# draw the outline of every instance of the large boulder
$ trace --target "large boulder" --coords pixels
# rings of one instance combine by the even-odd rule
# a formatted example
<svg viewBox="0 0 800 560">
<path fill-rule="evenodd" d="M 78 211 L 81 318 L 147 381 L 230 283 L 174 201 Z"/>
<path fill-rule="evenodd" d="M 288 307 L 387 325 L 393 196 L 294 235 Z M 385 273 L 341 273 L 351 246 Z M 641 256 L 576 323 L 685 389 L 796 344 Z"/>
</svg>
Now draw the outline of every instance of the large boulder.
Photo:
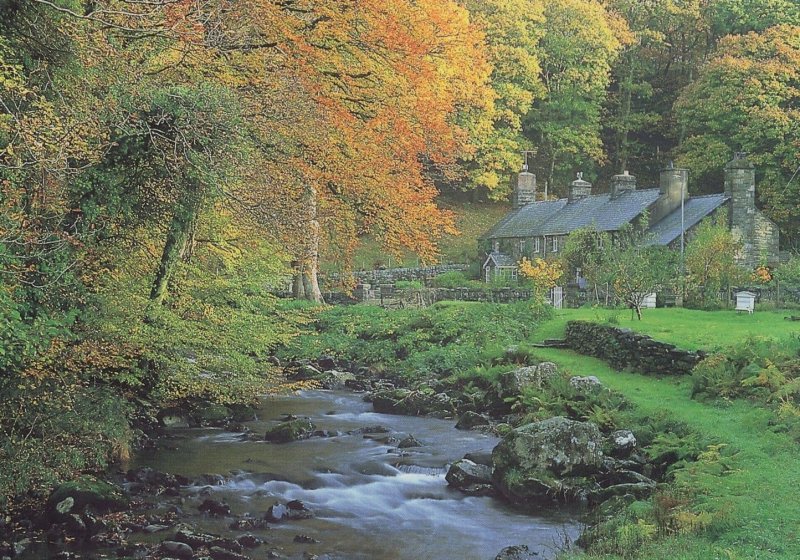
<svg viewBox="0 0 800 560">
<path fill-rule="evenodd" d="M 354 374 L 350 372 L 341 371 L 332 369 L 325 371 L 320 379 L 321 384 L 324 389 L 335 390 L 341 390 L 346 388 L 348 382 L 352 383 L 356 381 L 356 378 Z"/>
<path fill-rule="evenodd" d="M 281 423 L 266 430 L 264 440 L 275 443 L 286 443 L 309 438 L 314 432 L 316 427 L 309 418 L 296 418 Z"/>
<path fill-rule="evenodd" d="M 595 376 L 572 376 L 569 381 L 570 386 L 580 395 L 588 396 L 600 393 L 604 387 L 601 381 Z"/>
<path fill-rule="evenodd" d="M 636 449 L 637 441 L 634 434 L 629 430 L 617 430 L 610 435 L 609 440 L 611 448 L 611 454 L 615 457 L 623 458 L 628 456 Z"/>
<path fill-rule="evenodd" d="M 602 469 L 604 456 L 602 450 L 603 438 L 597 426 L 593 423 L 576 421 L 561 417 L 556 417 L 526 425 L 509 432 L 493 451 L 494 481 L 499 490 L 509 499 L 517 503 L 549 501 L 554 499 L 573 500 L 585 498 L 588 492 L 596 489 L 598 484 L 589 477 Z"/>
<path fill-rule="evenodd" d="M 104 513 L 123 510 L 129 507 L 130 503 L 128 498 L 119 487 L 91 476 L 86 475 L 57 486 L 47 500 L 46 509 L 49 516 L 54 520 L 63 521 L 67 520 L 71 514 L 96 513 Z"/>
</svg>

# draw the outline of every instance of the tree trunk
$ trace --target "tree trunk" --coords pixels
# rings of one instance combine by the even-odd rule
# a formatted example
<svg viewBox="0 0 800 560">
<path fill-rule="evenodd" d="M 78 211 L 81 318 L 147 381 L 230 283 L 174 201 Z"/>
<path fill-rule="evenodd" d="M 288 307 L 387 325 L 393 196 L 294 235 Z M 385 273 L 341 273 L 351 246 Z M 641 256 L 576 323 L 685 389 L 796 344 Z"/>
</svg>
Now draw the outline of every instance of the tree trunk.
<svg viewBox="0 0 800 560">
<path fill-rule="evenodd" d="M 308 220 L 307 232 L 308 236 L 301 270 L 302 272 L 303 298 L 318 303 L 324 303 L 318 280 L 319 253 L 320 237 L 320 225 L 318 220 L 317 203 L 317 192 L 313 186 L 308 186 L 305 195 L 305 201 Z"/>
<path fill-rule="evenodd" d="M 184 194 L 175 211 L 169 227 L 161 259 L 150 294 L 150 300 L 157 305 L 162 305 L 167 296 L 169 284 L 177 264 L 186 251 L 186 245 L 190 241 L 193 229 L 196 225 L 202 202 L 202 196 L 198 185 L 192 185 Z"/>
<path fill-rule="evenodd" d="M 621 127 L 618 139 L 618 151 L 617 155 L 618 163 L 618 173 L 624 173 L 627 168 L 628 162 L 628 144 L 630 120 L 632 111 L 633 67 L 633 62 L 628 59 L 629 69 L 629 73 L 626 80 L 622 84 L 625 89 L 620 119 Z"/>
<path fill-rule="evenodd" d="M 305 290 L 303 282 L 302 263 L 295 261 L 291 264 L 294 271 L 292 289 L 292 294 L 295 299 L 305 299 Z"/>
</svg>

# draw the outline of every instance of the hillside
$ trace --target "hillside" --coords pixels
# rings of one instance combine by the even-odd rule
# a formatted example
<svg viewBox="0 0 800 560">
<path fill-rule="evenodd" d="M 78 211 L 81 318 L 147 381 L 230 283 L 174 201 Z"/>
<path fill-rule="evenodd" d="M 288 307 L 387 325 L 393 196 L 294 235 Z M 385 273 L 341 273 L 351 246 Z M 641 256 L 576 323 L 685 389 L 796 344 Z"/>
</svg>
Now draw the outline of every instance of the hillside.
<svg viewBox="0 0 800 560">
<path fill-rule="evenodd" d="M 440 241 L 440 263 L 472 263 L 477 261 L 481 253 L 477 240 L 511 209 L 509 204 L 492 202 L 474 203 L 449 197 L 440 199 L 440 207 L 453 212 L 456 217 L 455 222 L 460 234 L 446 236 Z M 360 244 L 354 256 L 353 265 L 355 270 L 365 270 L 383 266 L 388 267 L 414 267 L 420 264 L 418 256 L 409 250 L 399 259 L 387 254 L 378 241 L 372 236 L 365 236 L 360 239 Z M 338 255 L 325 256 L 321 265 L 322 271 L 335 271 L 338 263 Z"/>
</svg>

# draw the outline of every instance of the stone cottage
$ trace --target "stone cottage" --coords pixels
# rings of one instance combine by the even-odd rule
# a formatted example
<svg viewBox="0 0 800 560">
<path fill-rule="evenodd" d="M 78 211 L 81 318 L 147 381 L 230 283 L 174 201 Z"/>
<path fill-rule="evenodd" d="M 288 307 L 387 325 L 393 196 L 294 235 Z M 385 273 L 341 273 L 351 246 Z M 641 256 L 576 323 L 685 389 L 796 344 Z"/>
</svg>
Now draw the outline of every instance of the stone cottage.
<svg viewBox="0 0 800 560">
<path fill-rule="evenodd" d="M 729 226 L 742 240 L 743 248 L 738 258 L 743 266 L 753 268 L 765 260 L 769 264 L 777 264 L 779 257 L 779 234 L 777 225 L 755 208 L 755 169 L 744 153 L 738 153 L 725 167 L 724 193 L 689 197 L 688 192 L 688 170 L 671 166 L 661 171 L 658 188 L 637 189 L 636 178 L 627 172 L 612 177 L 610 192 L 591 195 L 592 185 L 580 176 L 570 184 L 567 199 L 537 201 L 536 176 L 526 170 L 519 173 L 513 196 L 513 209 L 482 238 L 488 250 L 483 266 L 483 276 L 486 281 L 503 277 L 517 277 L 517 261 L 523 258 L 557 258 L 568 235 L 577 229 L 587 227 L 612 234 L 627 224 L 634 223 L 647 211 L 650 243 L 679 248 L 683 231 L 687 240 L 693 230 L 704 218 L 724 212 Z"/>
</svg>

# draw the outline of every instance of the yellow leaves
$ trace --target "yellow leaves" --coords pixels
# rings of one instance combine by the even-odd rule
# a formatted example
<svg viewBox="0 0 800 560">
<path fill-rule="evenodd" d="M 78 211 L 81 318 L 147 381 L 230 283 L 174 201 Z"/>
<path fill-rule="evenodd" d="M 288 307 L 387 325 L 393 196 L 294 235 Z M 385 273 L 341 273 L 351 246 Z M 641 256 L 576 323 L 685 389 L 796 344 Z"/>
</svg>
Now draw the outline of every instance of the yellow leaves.
<svg viewBox="0 0 800 560">
<path fill-rule="evenodd" d="M 751 279 L 759 283 L 763 284 L 767 284 L 772 280 L 772 276 L 770 268 L 764 265 L 760 265 L 752 272 Z"/>
<path fill-rule="evenodd" d="M 535 258 L 532 262 L 524 257 L 519 263 L 519 271 L 522 276 L 532 281 L 537 290 L 542 290 L 549 289 L 557 285 L 558 280 L 563 276 L 563 270 L 560 261 L 546 261 L 540 258 Z"/>
</svg>

